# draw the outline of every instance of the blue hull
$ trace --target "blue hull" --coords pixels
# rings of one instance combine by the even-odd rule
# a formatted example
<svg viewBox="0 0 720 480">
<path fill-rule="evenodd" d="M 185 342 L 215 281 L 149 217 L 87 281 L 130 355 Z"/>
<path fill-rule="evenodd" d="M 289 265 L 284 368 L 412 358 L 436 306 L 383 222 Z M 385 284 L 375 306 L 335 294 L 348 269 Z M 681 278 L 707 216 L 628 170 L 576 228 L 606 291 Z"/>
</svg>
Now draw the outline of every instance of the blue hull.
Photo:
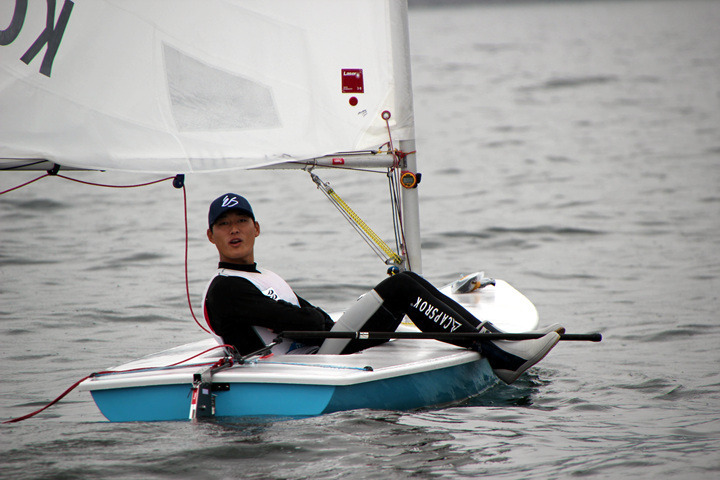
<svg viewBox="0 0 720 480">
<path fill-rule="evenodd" d="M 404 410 L 456 403 L 478 394 L 498 381 L 485 359 L 475 361 L 445 368 L 396 377 L 342 386 L 280 383 L 231 383 L 229 390 L 216 392 L 216 418 L 261 417 L 303 417 L 320 415 L 326 413 L 364 408 L 392 410 Z M 109 420 L 115 422 L 188 420 L 192 388 L 187 384 L 175 384 L 98 390 L 92 391 L 93 398 L 103 415 Z"/>
</svg>

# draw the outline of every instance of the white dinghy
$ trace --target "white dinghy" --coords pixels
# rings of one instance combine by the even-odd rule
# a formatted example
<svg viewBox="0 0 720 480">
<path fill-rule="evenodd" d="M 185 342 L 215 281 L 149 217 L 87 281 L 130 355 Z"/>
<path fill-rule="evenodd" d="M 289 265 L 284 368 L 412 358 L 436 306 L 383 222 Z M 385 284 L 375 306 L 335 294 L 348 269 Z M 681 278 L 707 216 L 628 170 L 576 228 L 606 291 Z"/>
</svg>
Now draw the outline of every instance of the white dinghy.
<svg viewBox="0 0 720 480">
<path fill-rule="evenodd" d="M 170 3 L 160 0 L 51 0 L 47 2 L 13 2 L 0 9 L 0 25 L 9 24 L 0 36 L 0 169 L 93 170 L 160 173 L 181 176 L 209 172 L 283 168 L 309 170 L 327 168 L 386 170 L 395 214 L 396 249 L 390 249 L 360 221 L 322 180 L 315 181 L 366 237 L 387 264 L 400 270 L 421 271 L 416 155 L 405 0 L 177 0 Z M 241 358 L 232 357 L 211 338 L 175 348 L 92 375 L 80 387 L 90 392 L 102 413 L 111 421 L 179 420 L 212 416 L 219 418 L 306 416 L 358 408 L 405 409 L 450 404 L 477 395 L 497 381 L 489 365 L 478 353 L 444 343 L 404 325 L 398 339 L 351 355 L 252 355 Z M 482 321 L 490 321 L 505 332 L 528 332 L 538 325 L 537 309 L 521 294 L 502 280 L 482 283 L 482 274 L 443 289 Z"/>
<path fill-rule="evenodd" d="M 95 375 L 80 387 L 90 391 L 101 412 L 111 421 L 156 420 L 178 420 L 206 416 L 228 419 L 243 417 L 299 417 L 362 408 L 402 410 L 456 403 L 477 395 L 496 383 L 497 379 L 487 361 L 476 352 L 431 339 L 441 335 L 423 334 L 414 328 L 402 324 L 397 335 L 419 338 L 400 338 L 350 355 L 263 355 L 264 351 L 240 360 L 226 357 L 213 338 L 181 346 L 134 361 Z M 464 303 L 473 314 L 511 331 L 522 332 L 534 328 L 538 318 L 533 304 L 506 282 L 497 279 L 496 283 L 470 293 L 450 296 Z M 443 291 L 451 295 L 450 286 Z"/>
</svg>

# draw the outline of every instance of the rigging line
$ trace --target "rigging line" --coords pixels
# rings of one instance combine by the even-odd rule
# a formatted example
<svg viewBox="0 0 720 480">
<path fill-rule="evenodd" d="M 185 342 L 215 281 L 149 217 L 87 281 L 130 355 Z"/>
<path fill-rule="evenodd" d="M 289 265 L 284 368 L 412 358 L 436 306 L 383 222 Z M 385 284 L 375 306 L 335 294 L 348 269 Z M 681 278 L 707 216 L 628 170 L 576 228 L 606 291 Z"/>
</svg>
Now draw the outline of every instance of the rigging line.
<svg viewBox="0 0 720 480">
<path fill-rule="evenodd" d="M 220 344 L 222 345 L 217 345 L 195 355 L 185 359 L 179 362 L 169 365 L 169 367 L 179 366 L 179 365 L 211 351 L 220 348 L 226 348 L 233 352 L 237 353 L 236 349 L 235 349 L 234 345 L 226 344 Z"/>
<path fill-rule="evenodd" d="M 0 195 L 2 195 L 18 189 L 26 186 L 50 175 L 50 174 L 46 173 L 34 179 L 20 185 L 11 188 L 1 192 L 0 191 Z"/>
<path fill-rule="evenodd" d="M 386 110 L 382 112 L 381 117 L 385 122 L 388 133 L 389 140 L 387 144 L 389 147 L 389 151 L 393 153 L 394 158 L 395 156 L 396 164 L 399 159 L 395 154 L 395 150 L 393 144 L 393 142 L 389 120 L 391 117 L 391 112 Z"/>
<path fill-rule="evenodd" d="M 176 177 L 168 177 L 140 184 L 122 185 L 111 185 L 85 181 L 65 176 L 65 175 L 47 173 L 41 176 L 23 184 L 1 192 L 0 195 L 4 194 L 28 185 L 32 183 L 48 176 L 56 176 L 67 180 L 86 185 L 110 188 L 132 188 L 148 186 L 170 180 L 174 180 Z M 190 297 L 188 267 L 189 234 L 188 229 L 187 198 L 184 184 L 183 186 L 184 207 L 185 219 L 185 277 L 186 291 L 189 308 L 193 318 L 200 328 L 208 333 L 212 333 L 202 325 L 198 320 L 193 310 Z"/>
<path fill-rule="evenodd" d="M 401 229 L 398 217 L 398 213 L 399 207 L 396 203 L 396 195 L 397 183 L 392 179 L 392 174 L 389 169 L 387 173 L 388 177 L 388 183 L 390 192 L 391 204 L 391 213 L 393 224 L 393 230 L 395 238 L 396 250 L 404 255 L 405 254 L 404 247 L 401 241 Z"/>
<path fill-rule="evenodd" d="M 385 174 L 385 171 L 381 170 L 376 170 L 369 168 L 352 167 L 340 165 L 323 165 L 321 166 L 316 164 L 305 162 L 287 162 L 287 164 L 304 165 L 310 169 L 320 167 L 324 169 L 330 169 L 347 170 L 361 172 L 379 174 Z"/>
<path fill-rule="evenodd" d="M 122 370 L 109 370 L 92 373 L 89 377 L 96 378 L 103 376 L 108 376 L 118 374 L 148 372 L 164 370 L 173 370 L 187 368 L 193 368 L 211 365 L 213 365 L 226 358 L 231 355 L 225 355 L 218 359 L 213 358 L 209 362 L 186 364 L 185 363 L 195 358 L 220 348 L 226 348 L 235 352 L 235 348 L 233 345 L 225 344 L 214 346 L 190 357 L 184 359 L 175 363 L 163 366 L 147 367 L 140 367 Z"/>
<path fill-rule="evenodd" d="M 338 210 L 371 249 L 386 265 L 390 258 L 391 257 L 387 255 L 383 255 L 383 252 L 381 248 L 373 242 L 371 240 L 362 229 L 354 220 L 351 216 L 350 216 L 338 205 L 333 202 L 332 198 L 328 197 Z"/>
<path fill-rule="evenodd" d="M 334 200 L 325 190 L 321 189 L 326 196 L 341 214 L 371 249 L 386 265 L 390 257 L 388 256 L 384 256 L 382 250 L 379 246 L 372 242 L 366 233 L 342 207 L 334 201 Z"/>
<path fill-rule="evenodd" d="M 407 263 L 407 268 L 411 270 L 410 260 L 407 254 L 405 247 L 406 243 L 404 231 L 404 226 L 402 214 L 402 197 L 399 190 L 401 171 L 400 173 L 401 161 L 408 154 L 395 150 L 389 120 L 392 114 L 388 111 L 384 111 L 381 116 L 385 121 L 389 139 L 387 144 L 394 158 L 394 166 L 388 172 L 388 178 L 390 185 L 391 195 L 391 199 L 393 210 L 393 222 L 397 218 L 397 228 L 394 223 L 396 243 L 400 252 Z"/>
<path fill-rule="evenodd" d="M 193 309 L 190 295 L 188 267 L 189 237 L 188 218 L 187 197 L 185 185 L 183 184 L 182 188 L 183 192 L 184 219 L 185 235 L 185 244 L 184 261 L 185 279 L 186 293 L 189 310 L 194 320 L 199 327 L 206 332 L 212 335 L 213 333 L 206 328 L 200 323 L 195 314 Z"/>
<path fill-rule="evenodd" d="M 327 184 L 320 179 L 317 175 L 310 173 L 312 179 L 323 192 L 348 220 L 352 220 L 351 225 L 365 237 L 370 239 L 387 255 L 387 259 L 392 261 L 397 264 L 402 263 L 402 259 L 360 218 L 338 194 Z"/>
<path fill-rule="evenodd" d="M 152 181 L 139 184 L 123 185 L 113 185 L 84 181 L 63 175 L 47 173 L 26 183 L 1 192 L 0 195 L 23 187 L 48 176 L 56 176 L 67 180 L 86 185 L 110 188 L 132 188 L 148 186 L 170 180 L 174 180 L 176 177 L 168 177 Z M 187 300 L 191 315 L 199 327 L 206 332 L 213 334 L 199 322 L 193 310 L 190 296 L 188 266 L 189 234 L 188 224 L 187 197 L 184 183 L 183 185 L 184 218 L 185 228 L 185 279 Z"/>
<path fill-rule="evenodd" d="M 147 186 L 174 179 L 176 177 L 168 177 L 140 184 L 120 185 L 114 185 L 97 183 L 85 181 L 59 174 L 47 173 L 30 181 L 7 190 L 0 192 L 0 195 L 10 192 L 28 185 L 43 178 L 50 176 L 54 176 L 85 185 L 112 188 L 134 188 Z"/>
<path fill-rule="evenodd" d="M 103 187 L 110 188 L 133 188 L 147 186 L 159 183 L 165 181 L 172 180 L 176 177 L 168 177 L 144 183 L 139 184 L 123 185 L 113 185 L 90 182 L 85 181 L 65 176 L 65 175 L 56 174 L 55 176 L 68 180 L 82 184 L 86 185 Z"/>
<path fill-rule="evenodd" d="M 8 167 L 4 167 L 0 168 L 0 171 L 7 171 L 23 169 L 29 167 L 42 164 L 46 162 L 46 160 L 38 160 L 33 162 L 27 163 L 21 165 L 17 165 Z"/>
<path fill-rule="evenodd" d="M 406 242 L 404 230 L 403 210 L 402 212 L 403 205 L 401 191 L 401 173 L 399 169 L 395 171 L 394 186 L 396 192 L 395 194 L 397 198 L 397 214 L 399 226 L 399 231 L 400 243 L 402 250 L 403 255 L 405 256 L 408 262 L 408 268 L 411 268 L 409 259 L 406 253 Z"/>
<path fill-rule="evenodd" d="M 193 367 L 211 365 L 220 360 L 213 359 L 207 362 L 195 364 L 182 365 L 182 364 L 202 355 L 210 352 L 216 349 L 223 348 L 236 349 L 231 345 L 223 344 L 214 346 L 190 357 L 169 365 L 154 367 L 140 367 L 122 370 L 107 370 L 93 373 L 88 376 L 91 378 L 114 374 L 130 373 L 163 369 L 178 367 L 184 368 L 189 367 Z"/>
<path fill-rule="evenodd" d="M 104 375 L 108 375 L 116 373 L 124 373 L 139 372 L 145 370 L 149 370 L 167 368 L 179 366 L 183 363 L 218 348 L 229 348 L 234 349 L 233 345 L 217 345 L 200 353 L 170 365 L 163 367 L 143 367 L 132 369 L 112 371 L 103 371 L 91 373 L 76 382 L 55 399 L 43 407 L 37 410 L 23 416 L 3 421 L 2 423 L 6 424 L 19 422 L 35 416 L 58 402 L 67 395 L 84 381 L 91 378 L 95 378 Z M 213 365 L 217 363 L 221 360 L 199 364 L 186 365 L 182 367 L 193 367 L 209 365 Z"/>
<path fill-rule="evenodd" d="M 96 372 L 90 375 L 90 378 L 97 378 L 115 375 L 154 372 L 171 370 L 174 371 L 189 368 L 205 367 L 206 366 L 213 365 L 218 362 L 213 359 L 212 361 L 182 365 L 171 365 L 155 367 L 141 367 L 133 369 L 113 371 L 115 370 Z"/>
<path fill-rule="evenodd" d="M 288 362 L 263 361 L 262 364 L 264 365 L 268 364 L 277 365 L 284 365 L 295 366 L 312 367 L 321 368 L 338 369 L 355 370 L 364 371 L 368 371 L 366 367 L 356 367 L 336 365 L 315 364 Z"/>
<path fill-rule="evenodd" d="M 87 379 L 104 374 L 127 372 L 143 369 L 130 369 L 123 371 L 105 371 L 93 373 L 77 381 L 60 395 L 42 408 L 23 416 L 7 420 L 2 422 L 4 424 L 19 422 L 35 416 L 58 402 L 84 381 Z M 190 297 L 189 285 L 188 264 L 189 236 L 188 222 L 187 199 L 186 190 L 183 183 L 183 195 L 185 226 L 185 275 L 186 291 L 189 308 L 193 318 L 200 328 L 209 333 L 211 333 L 199 323 L 193 310 Z M 141 184 L 121 186 L 113 185 L 107 185 L 77 180 L 63 175 L 55 175 L 48 173 L 43 175 L 23 184 L 2 192 L 0 192 L 0 195 L 23 187 L 48 176 L 58 176 L 64 179 L 74 181 L 83 184 L 94 186 L 117 188 L 129 188 L 146 186 L 162 182 L 168 180 L 172 180 L 176 177 L 169 177 L 147 183 Z M 168 367 L 178 366 L 183 363 L 218 348 L 229 348 L 234 350 L 233 345 L 218 345 L 193 356 L 170 365 Z"/>
<path fill-rule="evenodd" d="M 22 421 L 32 417 L 43 411 L 56 403 L 63 398 L 73 390 L 81 383 L 93 375 L 89 375 L 79 380 L 74 384 L 63 392 L 62 394 L 52 401 L 43 407 L 35 411 L 23 416 L 3 421 L 2 424 L 14 423 Z"/>
</svg>

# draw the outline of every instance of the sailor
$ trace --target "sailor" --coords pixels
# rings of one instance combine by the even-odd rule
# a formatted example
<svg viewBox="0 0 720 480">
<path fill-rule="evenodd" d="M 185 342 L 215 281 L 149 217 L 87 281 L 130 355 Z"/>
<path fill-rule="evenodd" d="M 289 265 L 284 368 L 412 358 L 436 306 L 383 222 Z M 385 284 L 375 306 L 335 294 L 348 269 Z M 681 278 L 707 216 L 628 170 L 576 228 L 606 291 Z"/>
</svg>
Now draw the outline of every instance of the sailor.
<svg viewBox="0 0 720 480">
<path fill-rule="evenodd" d="M 490 322 L 481 322 L 452 299 L 444 295 L 422 277 L 412 272 L 404 272 L 388 277 L 363 296 L 335 323 L 328 314 L 296 294 L 279 275 L 256 265 L 254 254 L 255 239 L 260 235 L 260 226 L 248 201 L 240 195 L 229 193 L 215 199 L 209 208 L 207 238 L 217 248 L 219 255 L 218 271 L 209 283 L 204 296 L 203 309 L 206 322 L 219 341 L 234 346 L 240 354 L 247 354 L 258 350 L 271 343 L 277 332 L 288 330 L 301 331 L 395 331 L 406 314 L 422 332 L 499 332 Z M 526 370 L 539 361 L 555 346 L 565 329 L 555 324 L 543 330 L 542 338 L 519 341 L 486 341 L 454 340 L 449 343 L 478 351 L 487 358 L 496 375 L 507 384 L 512 383 Z M 387 340 L 318 339 L 299 343 L 286 338 L 282 343 L 274 346 L 272 351 L 279 354 L 298 353 L 348 354 L 383 343 Z"/>
</svg>

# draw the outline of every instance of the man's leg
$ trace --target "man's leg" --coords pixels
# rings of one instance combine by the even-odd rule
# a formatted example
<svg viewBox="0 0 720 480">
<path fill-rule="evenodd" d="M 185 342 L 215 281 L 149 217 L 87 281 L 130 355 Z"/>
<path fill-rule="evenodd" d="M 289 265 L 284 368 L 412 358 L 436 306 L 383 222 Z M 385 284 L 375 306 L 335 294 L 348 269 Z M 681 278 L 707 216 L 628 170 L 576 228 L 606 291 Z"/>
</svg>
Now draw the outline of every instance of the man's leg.
<svg viewBox="0 0 720 480">
<path fill-rule="evenodd" d="M 331 331 L 361 331 L 394 332 L 402 320 L 402 314 L 397 318 L 383 306 L 383 300 L 374 289 L 359 298 L 357 302 L 346 311 L 333 327 Z M 355 340 L 339 338 L 329 338 L 324 341 L 317 354 L 347 354 L 352 353 L 387 342 L 389 340 Z"/>
<path fill-rule="evenodd" d="M 402 313 L 407 314 L 419 329 L 425 332 L 499 332 L 490 322 L 481 322 L 455 301 L 441 292 L 420 276 L 411 272 L 404 272 L 381 282 L 375 289 L 384 300 L 388 309 L 394 312 L 396 316 Z M 558 325 L 553 325 L 540 339 L 517 341 L 480 341 L 460 340 L 447 342 L 463 347 L 475 349 L 487 358 L 496 375 L 506 383 L 512 383 L 526 370 L 539 361 L 550 351 L 559 340 L 559 332 L 565 330 Z"/>
</svg>

